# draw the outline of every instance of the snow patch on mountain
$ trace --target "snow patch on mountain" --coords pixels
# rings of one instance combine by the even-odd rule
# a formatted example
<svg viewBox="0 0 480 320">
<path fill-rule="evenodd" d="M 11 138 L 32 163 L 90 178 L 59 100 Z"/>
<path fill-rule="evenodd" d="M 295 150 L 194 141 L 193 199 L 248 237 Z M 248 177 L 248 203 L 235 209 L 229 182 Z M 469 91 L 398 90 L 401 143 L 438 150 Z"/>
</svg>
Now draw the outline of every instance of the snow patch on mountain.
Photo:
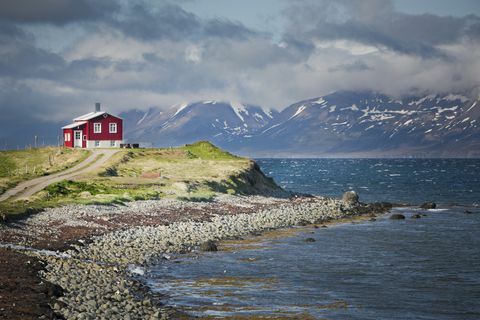
<svg viewBox="0 0 480 320">
<path fill-rule="evenodd" d="M 297 116 L 303 112 L 307 107 L 308 106 L 302 105 L 297 109 L 297 110 L 294 115 L 289 118 L 289 120 Z"/>
<path fill-rule="evenodd" d="M 460 100 L 463 104 L 464 103 L 470 100 L 470 99 L 462 95 L 454 94 L 450 94 L 442 98 L 445 100 L 452 101 Z"/>
<path fill-rule="evenodd" d="M 468 112 L 474 108 L 477 104 L 477 101 L 476 101 L 472 104 L 471 108 L 470 106 L 466 112 Z"/>
<path fill-rule="evenodd" d="M 190 105 L 187 103 L 183 103 L 179 105 L 174 105 L 174 108 L 177 108 L 177 110 L 173 116 L 174 117 L 176 116 L 182 111 Z"/>
<path fill-rule="evenodd" d="M 311 103 L 315 104 L 324 105 L 327 103 L 323 97 L 321 97 L 317 99 L 317 100 Z"/>
<path fill-rule="evenodd" d="M 245 121 L 244 117 L 240 114 L 243 113 L 249 115 L 248 111 L 244 105 L 240 103 L 236 102 L 231 102 L 230 104 L 233 110 L 236 114 L 241 120 L 243 122 Z"/>
<path fill-rule="evenodd" d="M 141 119 L 138 120 L 136 124 L 139 125 L 146 119 L 149 114 L 149 110 L 147 110 L 144 114 Z"/>
</svg>

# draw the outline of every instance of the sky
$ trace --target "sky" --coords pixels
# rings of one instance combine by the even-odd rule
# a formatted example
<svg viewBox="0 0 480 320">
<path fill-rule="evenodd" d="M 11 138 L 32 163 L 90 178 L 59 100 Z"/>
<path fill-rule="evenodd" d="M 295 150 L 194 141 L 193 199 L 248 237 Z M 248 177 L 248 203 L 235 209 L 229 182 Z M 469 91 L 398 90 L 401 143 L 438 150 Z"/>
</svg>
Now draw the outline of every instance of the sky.
<svg viewBox="0 0 480 320">
<path fill-rule="evenodd" d="M 479 89 L 480 59 L 480 1 L 472 0 L 261 0 L 179 0 L 175 1 L 121 0 L 0 0 L 0 144 L 17 142 L 19 136 L 31 136 L 48 128 L 49 139 L 53 139 L 57 123 L 67 123 L 76 116 L 91 111 L 98 100 L 112 114 L 136 108 L 145 109 L 153 106 L 167 108 L 178 103 L 203 100 L 219 100 L 234 101 L 281 109 L 299 100 L 316 97 L 339 90 L 373 90 L 394 96 L 442 92 L 468 92 L 477 96 Z"/>
</svg>

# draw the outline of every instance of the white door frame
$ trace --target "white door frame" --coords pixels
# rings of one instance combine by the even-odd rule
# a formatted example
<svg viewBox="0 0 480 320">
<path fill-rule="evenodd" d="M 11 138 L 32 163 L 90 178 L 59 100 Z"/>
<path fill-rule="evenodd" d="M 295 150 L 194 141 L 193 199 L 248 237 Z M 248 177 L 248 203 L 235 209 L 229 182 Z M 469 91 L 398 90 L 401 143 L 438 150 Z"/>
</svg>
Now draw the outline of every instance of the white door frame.
<svg viewBox="0 0 480 320">
<path fill-rule="evenodd" d="M 73 134 L 74 142 L 74 147 L 82 147 L 82 130 L 74 130 Z M 77 137 L 77 133 L 78 133 L 80 138 L 78 140 Z"/>
</svg>

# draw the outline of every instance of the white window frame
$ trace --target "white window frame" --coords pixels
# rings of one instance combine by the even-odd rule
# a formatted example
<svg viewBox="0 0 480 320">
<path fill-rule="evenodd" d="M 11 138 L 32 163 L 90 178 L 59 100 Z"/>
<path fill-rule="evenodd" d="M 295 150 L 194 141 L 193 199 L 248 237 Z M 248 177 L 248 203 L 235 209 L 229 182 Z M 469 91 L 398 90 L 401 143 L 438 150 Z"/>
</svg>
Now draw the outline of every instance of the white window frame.
<svg viewBox="0 0 480 320">
<path fill-rule="evenodd" d="M 94 125 L 94 133 L 102 133 L 102 124 L 100 123 L 96 123 L 92 124 Z"/>
<path fill-rule="evenodd" d="M 83 141 L 86 141 L 86 135 L 83 135 Z"/>
<path fill-rule="evenodd" d="M 70 133 L 65 133 L 64 138 L 65 141 L 68 142 L 70 141 Z"/>
<path fill-rule="evenodd" d="M 99 140 L 95 140 L 94 142 L 94 146 L 96 147 L 100 147 L 100 141 Z"/>
<path fill-rule="evenodd" d="M 116 141 L 115 140 L 111 140 L 110 142 L 110 146 L 113 147 L 117 146 L 116 145 Z"/>
<path fill-rule="evenodd" d="M 81 140 L 82 138 L 81 139 L 82 133 L 79 131 L 75 131 L 74 134 L 74 139 L 77 140 Z M 79 136 L 79 138 L 76 137 Z"/>
<path fill-rule="evenodd" d="M 109 133 L 117 133 L 117 123 L 109 123 Z"/>
</svg>

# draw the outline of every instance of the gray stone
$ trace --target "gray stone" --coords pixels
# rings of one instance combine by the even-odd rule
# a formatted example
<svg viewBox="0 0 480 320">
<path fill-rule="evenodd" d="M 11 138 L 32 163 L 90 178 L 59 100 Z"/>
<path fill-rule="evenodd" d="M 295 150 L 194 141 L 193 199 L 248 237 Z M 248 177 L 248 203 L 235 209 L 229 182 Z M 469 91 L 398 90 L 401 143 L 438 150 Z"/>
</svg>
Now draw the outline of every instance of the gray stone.
<svg viewBox="0 0 480 320">
<path fill-rule="evenodd" d="M 392 214 L 390 217 L 390 219 L 395 220 L 401 220 L 405 219 L 405 216 L 402 214 Z"/>
<path fill-rule="evenodd" d="M 343 204 L 348 207 L 357 205 L 359 201 L 359 197 L 357 193 L 354 191 L 348 191 L 344 193 L 342 199 Z"/>
<path fill-rule="evenodd" d="M 434 202 L 427 202 L 423 203 L 420 207 L 420 208 L 425 209 L 435 209 L 436 207 L 436 203 Z"/>
<path fill-rule="evenodd" d="M 218 248 L 215 242 L 211 240 L 205 242 L 200 245 L 200 250 L 207 252 L 211 252 L 218 251 Z"/>
</svg>

